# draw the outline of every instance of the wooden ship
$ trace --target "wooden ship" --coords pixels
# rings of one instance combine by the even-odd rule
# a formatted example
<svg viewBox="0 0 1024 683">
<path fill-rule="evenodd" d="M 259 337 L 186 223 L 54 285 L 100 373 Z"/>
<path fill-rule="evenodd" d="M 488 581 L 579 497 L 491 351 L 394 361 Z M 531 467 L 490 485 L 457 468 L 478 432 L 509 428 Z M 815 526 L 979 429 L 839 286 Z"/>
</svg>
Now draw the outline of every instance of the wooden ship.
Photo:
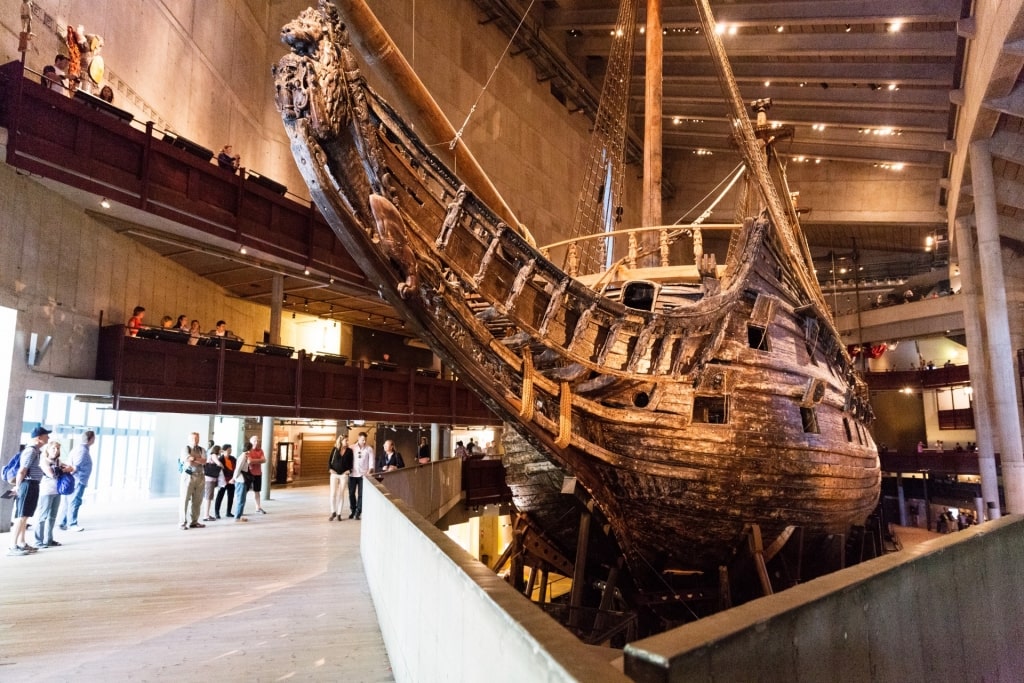
<svg viewBox="0 0 1024 683">
<path fill-rule="evenodd" d="M 551 248 L 536 247 L 365 5 L 358 0 L 320 1 L 281 31 L 291 50 L 275 67 L 276 98 L 296 161 L 320 210 L 351 254 L 411 328 L 521 436 L 586 490 L 614 536 L 634 585 L 640 592 L 663 590 L 672 576 L 696 572 L 714 578 L 756 528 L 766 548 L 778 549 L 799 528 L 805 553 L 865 522 L 878 502 L 880 473 L 867 394 L 819 289 L 781 164 L 773 161 L 773 129 L 751 119 L 740 97 L 706 0 L 696 2 L 723 88 L 723 99 L 740 155 L 747 218 L 738 221 L 722 263 L 703 251 L 700 222 L 648 231 L 617 230 L 610 236 L 595 193 L 587 191 L 567 243 Z M 384 70 L 423 124 L 416 128 L 366 83 L 367 64 Z M 624 128 L 603 104 L 595 129 L 602 151 L 624 141 Z M 695 247 L 691 264 L 665 263 L 666 244 L 684 238 Z M 422 133 L 452 142 L 451 149 L 428 148 Z M 592 178 L 608 176 L 608 162 L 593 164 Z M 627 99 L 611 91 L 607 77 L 603 97 Z M 653 248 L 635 244 L 651 232 Z M 631 27 L 628 10 L 619 19 Z"/>
</svg>

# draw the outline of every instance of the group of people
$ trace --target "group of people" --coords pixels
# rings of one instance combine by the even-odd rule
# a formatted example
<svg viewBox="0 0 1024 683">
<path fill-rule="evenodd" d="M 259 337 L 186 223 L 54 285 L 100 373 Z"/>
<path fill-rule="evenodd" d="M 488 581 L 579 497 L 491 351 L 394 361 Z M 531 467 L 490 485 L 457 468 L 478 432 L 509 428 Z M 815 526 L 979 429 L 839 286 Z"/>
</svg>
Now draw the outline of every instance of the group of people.
<svg viewBox="0 0 1024 683">
<path fill-rule="evenodd" d="M 176 320 L 170 316 L 164 315 L 159 325 L 163 329 L 172 330 L 189 335 L 188 343 L 196 346 L 201 338 L 215 338 L 238 339 L 240 338 L 226 327 L 226 321 L 222 320 L 217 321 L 214 328 L 204 333 L 200 323 L 197 319 L 190 319 L 184 314 L 178 316 Z M 137 336 L 139 331 L 143 326 L 146 309 L 141 306 L 136 306 L 124 332 L 128 336 Z"/>
<path fill-rule="evenodd" d="M 262 474 L 267 458 L 260 444 L 260 437 L 255 435 L 250 438 L 241 454 L 236 458 L 233 454 L 233 448 L 229 443 L 221 446 L 209 442 L 207 448 L 200 446 L 200 434 L 192 431 L 189 443 L 179 461 L 180 485 L 179 526 L 183 530 L 206 527 L 206 523 L 221 519 L 221 503 L 227 498 L 226 516 L 234 519 L 236 523 L 249 521 L 244 515 L 247 493 L 252 490 L 257 513 L 266 514 L 261 504 Z M 205 515 L 200 519 L 201 509 Z"/>
<path fill-rule="evenodd" d="M 82 438 L 67 459 L 62 461 L 61 442 L 49 440 L 50 431 L 39 425 L 31 432 L 31 442 L 19 453 L 19 465 L 14 484 L 16 500 L 11 532 L 13 541 L 7 553 L 12 556 L 23 556 L 35 553 L 41 548 L 54 548 L 62 545 L 54 536 L 54 529 L 82 531 L 84 527 L 79 524 L 79 512 L 93 467 L 90 450 L 95 441 L 95 433 L 90 430 L 83 433 Z M 74 476 L 74 488 L 70 493 L 61 494 L 58 489 L 57 479 L 63 472 Z M 30 518 L 36 515 L 34 527 L 34 546 L 28 543 L 26 537 Z"/>
<path fill-rule="evenodd" d="M 70 60 L 66 55 L 59 53 L 55 56 L 53 64 L 44 67 L 41 81 L 42 85 L 69 97 L 73 96 L 75 91 L 79 89 L 81 77 L 69 75 Z M 108 103 L 112 103 L 114 99 L 114 93 L 110 85 L 102 85 L 97 96 Z"/>
<path fill-rule="evenodd" d="M 344 494 L 347 487 L 349 502 L 349 519 L 361 519 L 362 505 L 363 478 L 369 474 L 390 472 L 405 468 L 405 463 L 401 453 L 397 451 L 393 440 L 385 440 L 381 453 L 375 455 L 373 447 L 367 444 L 367 432 L 359 432 L 356 444 L 350 447 L 346 436 L 339 436 L 336 440 L 328 461 L 328 467 L 330 478 L 330 514 L 329 521 L 343 520 Z M 419 463 L 424 464 L 423 455 L 426 451 L 426 462 L 429 462 L 429 445 L 423 436 L 417 455 Z"/>
</svg>

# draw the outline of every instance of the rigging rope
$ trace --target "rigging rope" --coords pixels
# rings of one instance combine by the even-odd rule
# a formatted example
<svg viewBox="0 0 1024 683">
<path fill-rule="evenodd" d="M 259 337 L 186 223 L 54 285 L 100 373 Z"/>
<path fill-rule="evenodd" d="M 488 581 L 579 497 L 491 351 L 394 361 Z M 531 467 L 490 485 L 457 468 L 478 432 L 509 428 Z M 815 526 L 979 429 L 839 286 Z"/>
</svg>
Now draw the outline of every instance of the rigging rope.
<svg viewBox="0 0 1024 683">
<path fill-rule="evenodd" d="M 638 0 L 626 0 L 621 3 L 613 32 L 611 52 L 586 157 L 581 189 L 577 202 L 569 237 L 574 239 L 604 231 L 606 221 L 621 219 L 625 170 L 624 153 L 627 130 L 629 96 L 637 26 Z M 592 273 L 602 269 L 605 261 L 604 240 L 596 239 L 581 243 L 579 273 Z"/>
<path fill-rule="evenodd" d="M 455 134 L 455 137 L 449 142 L 449 149 L 454 149 L 462 137 L 464 130 L 475 112 L 481 98 L 488 88 L 505 56 L 513 44 L 519 31 L 522 27 L 536 0 L 532 0 L 524 13 L 504 50 L 495 64 L 487 80 L 470 109 L 462 125 Z"/>
</svg>

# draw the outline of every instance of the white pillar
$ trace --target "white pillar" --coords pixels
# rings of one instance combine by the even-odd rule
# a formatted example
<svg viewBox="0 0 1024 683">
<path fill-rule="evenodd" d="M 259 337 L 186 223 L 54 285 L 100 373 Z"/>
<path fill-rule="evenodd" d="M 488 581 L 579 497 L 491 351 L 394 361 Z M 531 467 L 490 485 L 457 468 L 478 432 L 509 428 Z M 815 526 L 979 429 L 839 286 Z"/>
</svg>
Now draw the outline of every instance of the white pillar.
<svg viewBox="0 0 1024 683">
<path fill-rule="evenodd" d="M 441 429 L 439 423 L 432 423 L 430 426 L 430 458 L 432 462 L 438 461 L 441 457 Z"/>
<path fill-rule="evenodd" d="M 1010 334 L 1000 240 L 999 219 L 997 211 L 991 154 L 985 140 L 972 143 L 970 147 L 971 174 L 974 193 L 980 273 L 985 273 L 986 284 L 983 291 L 988 359 L 993 372 L 988 374 L 991 380 L 993 405 L 992 415 L 998 438 L 1007 513 L 1024 513 L 1024 453 L 1022 447 L 1020 419 L 1017 401 L 1015 361 Z"/>
<path fill-rule="evenodd" d="M 263 471 L 261 493 L 261 499 L 264 501 L 270 500 L 270 481 L 276 470 L 277 457 L 276 446 L 273 442 L 273 422 L 274 418 L 269 416 L 263 416 L 262 421 L 261 443 L 267 460 L 263 463 Z"/>
<path fill-rule="evenodd" d="M 981 315 L 982 300 L 975 260 L 971 226 L 965 221 L 956 221 L 955 236 L 961 276 L 961 297 L 971 377 L 972 399 L 982 491 L 982 499 L 989 505 L 983 505 L 977 521 L 998 519 L 1001 515 L 998 492 L 998 481 L 995 460 L 994 433 L 991 415 L 991 404 L 990 367 L 985 347 Z M 987 507 L 988 514 L 983 513 Z"/>
</svg>

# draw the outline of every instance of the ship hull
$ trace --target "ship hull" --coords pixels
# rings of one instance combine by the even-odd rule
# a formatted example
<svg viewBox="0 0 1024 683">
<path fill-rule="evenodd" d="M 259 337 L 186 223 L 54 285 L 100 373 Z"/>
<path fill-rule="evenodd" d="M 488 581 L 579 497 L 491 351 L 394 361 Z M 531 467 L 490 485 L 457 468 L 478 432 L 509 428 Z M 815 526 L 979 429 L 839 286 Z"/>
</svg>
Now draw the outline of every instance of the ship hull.
<svg viewBox="0 0 1024 683">
<path fill-rule="evenodd" d="M 839 534 L 864 522 L 877 503 L 880 478 L 877 454 L 867 426 L 871 411 L 840 340 L 815 318 L 788 265 L 779 258 L 774 226 L 765 218 L 747 221 L 735 240 L 721 282 L 706 281 L 700 299 L 671 309 L 637 310 L 593 291 L 562 271 L 472 194 L 365 84 L 342 28 L 330 9 L 320 11 L 325 28 L 318 53 L 290 55 L 278 68 L 278 101 L 296 160 L 315 201 L 342 242 L 418 336 L 479 393 L 492 410 L 578 481 L 591 495 L 607 519 L 639 587 L 659 586 L 666 571 L 713 571 L 727 563 L 751 525 L 758 525 L 767 543 L 799 526 L 809 536 Z"/>
</svg>

